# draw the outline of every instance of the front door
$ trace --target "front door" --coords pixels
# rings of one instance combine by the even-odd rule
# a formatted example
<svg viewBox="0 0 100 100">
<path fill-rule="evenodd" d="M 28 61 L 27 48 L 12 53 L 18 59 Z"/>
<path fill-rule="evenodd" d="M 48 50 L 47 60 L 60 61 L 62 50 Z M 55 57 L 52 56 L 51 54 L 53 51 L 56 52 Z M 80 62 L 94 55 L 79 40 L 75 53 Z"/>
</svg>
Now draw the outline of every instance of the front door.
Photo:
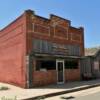
<svg viewBox="0 0 100 100">
<path fill-rule="evenodd" d="M 64 60 L 57 60 L 56 63 L 57 75 L 57 83 L 59 84 L 60 83 L 64 83 Z"/>
</svg>

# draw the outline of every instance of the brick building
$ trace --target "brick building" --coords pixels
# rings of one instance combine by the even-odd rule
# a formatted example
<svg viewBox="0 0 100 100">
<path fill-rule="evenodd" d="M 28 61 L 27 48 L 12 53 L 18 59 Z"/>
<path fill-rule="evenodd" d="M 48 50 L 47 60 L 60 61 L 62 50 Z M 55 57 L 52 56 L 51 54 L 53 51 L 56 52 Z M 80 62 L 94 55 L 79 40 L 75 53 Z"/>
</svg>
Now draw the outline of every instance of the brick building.
<svg viewBox="0 0 100 100">
<path fill-rule="evenodd" d="M 68 81 L 79 80 L 80 78 L 80 57 L 84 55 L 84 30 L 82 27 L 78 28 L 72 27 L 70 21 L 55 15 L 50 15 L 49 19 L 41 17 L 37 15 L 32 11 L 28 10 L 23 13 L 23 14 L 10 24 L 6 27 L 0 31 L 0 81 L 9 83 L 17 85 L 22 87 L 27 88 L 35 86 L 39 86 L 43 85 L 59 83 L 64 83 Z"/>
</svg>

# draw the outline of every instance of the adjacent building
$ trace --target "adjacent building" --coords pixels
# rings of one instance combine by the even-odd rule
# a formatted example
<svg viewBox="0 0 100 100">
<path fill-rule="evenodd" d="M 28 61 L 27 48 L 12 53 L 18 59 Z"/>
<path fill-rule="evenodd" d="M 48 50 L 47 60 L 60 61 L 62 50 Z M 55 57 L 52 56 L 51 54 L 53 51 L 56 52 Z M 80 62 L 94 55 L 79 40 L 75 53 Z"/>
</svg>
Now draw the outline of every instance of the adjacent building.
<svg viewBox="0 0 100 100">
<path fill-rule="evenodd" d="M 89 48 L 85 50 L 85 57 L 81 58 L 81 74 L 82 78 L 86 78 L 84 79 L 88 78 L 86 79 L 96 78 L 100 78 L 100 48 Z"/>
<path fill-rule="evenodd" d="M 23 14 L 10 24 L 6 27 L 4 29 L 0 30 L 0 80 L 1 82 L 5 82 L 17 85 L 26 88 L 37 86 L 60 83 L 64 83 L 69 81 L 80 80 L 81 77 L 80 72 L 80 58 L 85 55 L 84 54 L 84 30 L 82 27 L 76 28 L 71 26 L 71 21 L 60 17 L 55 15 L 50 15 L 49 19 L 36 15 L 33 10 L 28 10 L 23 13 Z"/>
</svg>

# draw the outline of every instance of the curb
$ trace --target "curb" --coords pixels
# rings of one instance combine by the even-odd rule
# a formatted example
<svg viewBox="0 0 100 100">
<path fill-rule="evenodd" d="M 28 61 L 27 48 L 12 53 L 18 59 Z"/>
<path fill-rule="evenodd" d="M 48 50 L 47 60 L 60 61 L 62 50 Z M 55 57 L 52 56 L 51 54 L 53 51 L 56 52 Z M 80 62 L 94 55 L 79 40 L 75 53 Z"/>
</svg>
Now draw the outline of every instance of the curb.
<svg viewBox="0 0 100 100">
<path fill-rule="evenodd" d="M 100 86 L 100 82 L 99 84 L 95 84 L 83 87 L 81 87 L 73 89 L 62 91 L 53 93 L 47 94 L 42 95 L 33 97 L 32 98 L 24 99 L 22 100 L 42 100 L 46 98 L 49 98 L 50 97 L 59 95 L 69 93 L 76 92 L 81 90 L 85 90 L 91 88 Z"/>
</svg>

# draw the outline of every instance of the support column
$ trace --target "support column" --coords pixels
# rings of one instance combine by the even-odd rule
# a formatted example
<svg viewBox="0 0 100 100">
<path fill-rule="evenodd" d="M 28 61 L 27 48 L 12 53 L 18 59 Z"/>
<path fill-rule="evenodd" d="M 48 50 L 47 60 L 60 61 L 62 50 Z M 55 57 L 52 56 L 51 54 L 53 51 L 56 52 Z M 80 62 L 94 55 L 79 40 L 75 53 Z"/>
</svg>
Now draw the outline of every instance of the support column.
<svg viewBox="0 0 100 100">
<path fill-rule="evenodd" d="M 33 86 L 33 56 L 32 55 L 28 55 L 27 58 L 27 67 L 26 65 L 27 69 L 26 67 L 27 71 L 27 76 L 26 74 L 27 78 L 27 88 L 32 88 Z"/>
</svg>

